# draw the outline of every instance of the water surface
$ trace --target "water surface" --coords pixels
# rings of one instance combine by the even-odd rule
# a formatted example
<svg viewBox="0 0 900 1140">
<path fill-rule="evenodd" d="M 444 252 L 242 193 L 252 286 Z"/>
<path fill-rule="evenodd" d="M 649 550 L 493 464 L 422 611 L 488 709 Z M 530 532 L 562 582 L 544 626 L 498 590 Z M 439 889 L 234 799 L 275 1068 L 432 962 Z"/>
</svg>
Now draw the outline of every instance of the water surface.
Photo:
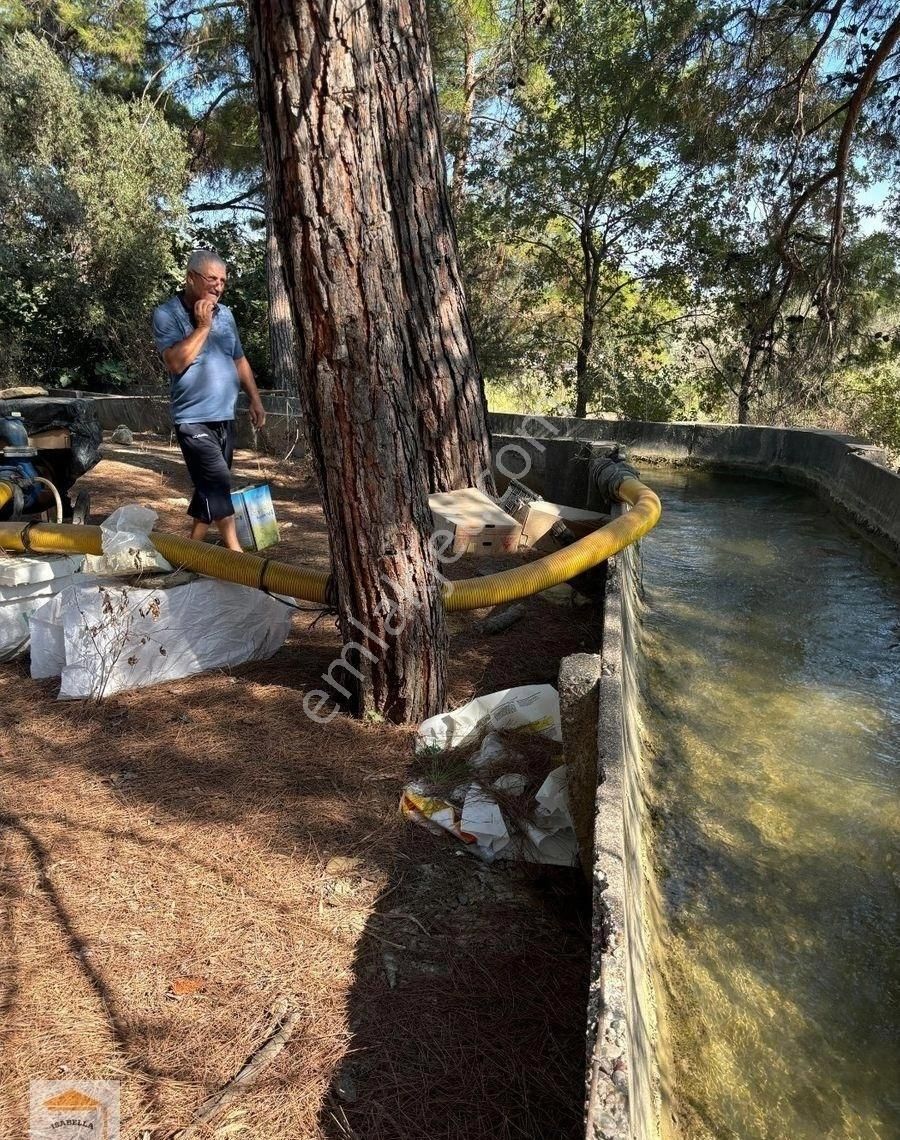
<svg viewBox="0 0 900 1140">
<path fill-rule="evenodd" d="M 771 1140 L 886 1139 L 900 1136 L 900 1053 L 898 799 L 900 752 L 900 571 L 838 522 L 812 495 L 787 486 L 688 473 L 651 471 L 645 476 L 663 498 L 663 522 L 643 543 L 645 732 L 656 824 L 653 853 L 669 923 L 658 954 L 676 1094 L 665 1115 L 674 1114 L 680 1136 Z"/>
</svg>

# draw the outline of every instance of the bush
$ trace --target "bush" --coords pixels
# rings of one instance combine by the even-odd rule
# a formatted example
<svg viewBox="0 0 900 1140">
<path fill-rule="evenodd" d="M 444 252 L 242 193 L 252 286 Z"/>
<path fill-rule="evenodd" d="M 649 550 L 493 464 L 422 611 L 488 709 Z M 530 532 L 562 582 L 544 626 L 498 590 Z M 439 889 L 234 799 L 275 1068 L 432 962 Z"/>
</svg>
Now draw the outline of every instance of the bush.
<svg viewBox="0 0 900 1140">
<path fill-rule="evenodd" d="M 147 100 L 124 101 L 81 89 L 47 45 L 27 32 L 10 37 L 0 51 L 0 214 L 3 218 L 0 248 L 0 331 L 5 349 L 2 368 L 8 380 L 107 388 L 156 382 L 161 370 L 148 338 L 149 310 L 174 273 L 173 236 L 184 215 L 182 195 L 187 182 L 187 153 L 180 133 L 169 125 Z"/>
</svg>

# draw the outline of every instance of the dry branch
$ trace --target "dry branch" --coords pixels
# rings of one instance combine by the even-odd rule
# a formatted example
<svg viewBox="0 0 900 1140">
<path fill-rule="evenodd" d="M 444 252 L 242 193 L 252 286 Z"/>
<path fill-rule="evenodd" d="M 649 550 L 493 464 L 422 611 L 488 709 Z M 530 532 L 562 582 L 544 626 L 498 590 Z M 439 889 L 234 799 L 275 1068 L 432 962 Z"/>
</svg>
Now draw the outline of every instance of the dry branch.
<svg viewBox="0 0 900 1140">
<path fill-rule="evenodd" d="M 195 1130 L 197 1125 L 208 1121 L 218 1115 L 241 1094 L 251 1087 L 262 1073 L 271 1065 L 293 1035 L 301 1016 L 299 1010 L 289 1008 L 282 998 L 282 1007 L 285 1011 L 277 1023 L 278 1027 L 251 1057 L 228 1084 L 203 1103 L 195 1114 L 194 1122 L 178 1134 L 178 1140 L 189 1140 L 196 1134 Z"/>
</svg>

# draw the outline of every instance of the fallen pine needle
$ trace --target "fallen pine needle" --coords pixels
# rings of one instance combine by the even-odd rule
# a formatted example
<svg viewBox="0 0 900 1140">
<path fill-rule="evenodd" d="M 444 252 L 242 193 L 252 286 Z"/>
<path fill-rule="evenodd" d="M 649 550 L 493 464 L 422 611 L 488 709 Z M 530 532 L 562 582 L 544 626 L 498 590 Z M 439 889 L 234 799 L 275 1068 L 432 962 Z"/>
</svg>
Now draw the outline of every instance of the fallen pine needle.
<svg viewBox="0 0 900 1140">
<path fill-rule="evenodd" d="M 178 1140 L 189 1140 L 194 1133 L 195 1125 L 206 1122 L 216 1116 L 243 1092 L 252 1086 L 263 1071 L 271 1065 L 292 1036 L 301 1017 L 299 1010 L 291 1009 L 286 1012 L 278 1027 L 265 1042 L 251 1057 L 228 1084 L 203 1103 L 195 1114 L 193 1123 L 178 1134 Z"/>
</svg>

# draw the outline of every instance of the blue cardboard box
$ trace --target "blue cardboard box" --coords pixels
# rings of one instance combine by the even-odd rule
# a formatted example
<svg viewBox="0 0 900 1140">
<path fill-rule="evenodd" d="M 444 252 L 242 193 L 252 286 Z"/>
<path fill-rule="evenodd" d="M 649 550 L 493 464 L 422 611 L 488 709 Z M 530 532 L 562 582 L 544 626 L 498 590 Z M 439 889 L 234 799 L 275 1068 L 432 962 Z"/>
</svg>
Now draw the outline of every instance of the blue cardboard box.
<svg viewBox="0 0 900 1140">
<path fill-rule="evenodd" d="M 237 535 L 243 549 L 256 552 L 279 542 L 279 533 L 272 500 L 268 484 L 263 483 L 232 492 L 231 496 L 235 511 Z"/>
</svg>

